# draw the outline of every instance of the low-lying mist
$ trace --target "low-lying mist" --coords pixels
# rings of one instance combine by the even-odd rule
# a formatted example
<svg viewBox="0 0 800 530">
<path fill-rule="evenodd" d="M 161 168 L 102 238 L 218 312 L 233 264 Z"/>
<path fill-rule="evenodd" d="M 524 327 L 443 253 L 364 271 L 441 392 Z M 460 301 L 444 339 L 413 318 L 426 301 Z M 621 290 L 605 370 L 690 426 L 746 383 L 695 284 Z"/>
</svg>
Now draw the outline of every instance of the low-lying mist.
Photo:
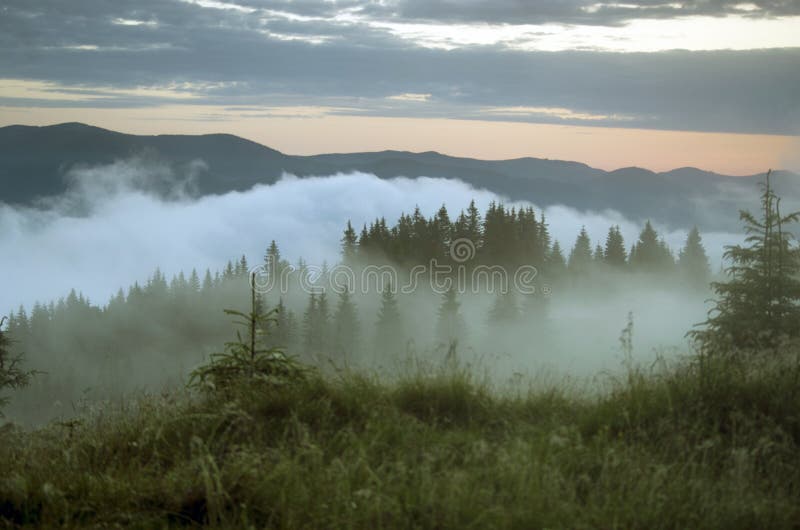
<svg viewBox="0 0 800 530">
<path fill-rule="evenodd" d="M 5 286 L 0 305 L 4 310 L 66 296 L 73 287 L 98 304 L 103 304 L 121 287 L 146 280 L 157 266 L 169 276 L 184 271 L 221 268 L 228 259 L 245 254 L 252 264 L 261 259 L 271 239 L 280 242 L 284 256 L 317 264 L 334 263 L 339 259 L 338 239 L 348 218 L 357 229 L 380 216 L 393 220 L 418 206 L 424 215 L 432 215 L 443 203 L 453 210 L 474 201 L 482 211 L 494 200 L 511 206 L 525 204 L 454 180 L 425 178 L 384 180 L 371 175 L 356 173 L 299 179 L 288 175 L 274 185 L 259 185 L 246 192 L 191 198 L 192 171 L 176 176 L 168 167 L 145 159 L 135 158 L 106 166 L 73 170 L 67 175 L 72 191 L 65 196 L 44 201 L 41 208 L 15 208 L 0 202 L 0 269 L 14 281 Z M 614 211 L 580 212 L 567 206 L 554 206 L 543 209 L 553 236 L 568 250 L 583 225 L 594 243 L 603 243 L 609 225 L 619 225 L 626 241 L 634 242 L 643 224 Z M 741 241 L 739 233 L 702 233 L 713 269 L 719 268 L 723 245 Z M 686 239 L 686 231 L 666 231 L 655 225 L 675 253 Z M 171 199 L 165 201 L 153 188 L 172 187 Z"/>
<path fill-rule="evenodd" d="M 382 216 L 390 222 L 418 207 L 423 216 L 433 216 L 444 203 L 454 216 L 473 199 L 482 212 L 494 201 L 516 208 L 531 206 L 452 180 L 426 178 L 385 180 L 358 173 L 298 179 L 289 174 L 275 184 L 217 196 L 192 197 L 192 174 L 176 175 L 156 163 L 135 158 L 99 168 L 80 169 L 70 173 L 71 193 L 42 202 L 39 208 L 15 208 L 0 204 L 0 267 L 6 279 L 0 306 L 4 312 L 24 305 L 29 316 L 34 303 L 62 299 L 73 289 L 87 297 L 60 305 L 79 308 L 50 332 L 45 345 L 25 351 L 30 366 L 46 372 L 32 388 L 22 392 L 9 412 L 14 419 L 35 421 L 69 415 L 82 396 L 98 399 L 183 382 L 190 370 L 234 335 L 223 308 L 247 309 L 248 278 L 245 270 L 214 285 L 214 290 L 188 299 L 181 294 L 193 268 L 201 281 L 205 270 L 221 271 L 226 261 L 245 255 L 251 268 L 264 262 L 265 251 L 272 240 L 278 241 L 283 258 L 315 265 L 339 263 L 342 231 L 349 219 L 356 230 Z M 526 313 L 524 296 L 514 300 L 520 316 L 503 323 L 490 317 L 498 295 L 461 293 L 458 300 L 465 331 L 458 344 L 459 356 L 504 378 L 544 369 L 555 373 L 585 376 L 619 367 L 623 356 L 618 339 L 632 313 L 634 355 L 640 360 L 654 359 L 655 353 L 686 352 L 685 332 L 706 317 L 708 290 L 681 284 L 680 280 L 661 281 L 648 274 L 601 271 L 573 280 L 538 286 L 544 310 L 533 317 Z M 340 367 L 351 364 L 385 372 L 397 369 L 409 355 L 443 361 L 449 347 L 435 332 L 443 295 L 423 288 L 396 297 L 405 330 L 402 340 L 383 349 L 392 354 L 371 354 L 380 341 L 375 328 L 382 297 L 378 291 L 353 296 L 360 333 L 360 356 L 346 359 L 307 354 L 299 338 L 294 352 L 309 360 Z M 567 206 L 551 206 L 542 211 L 532 205 L 538 216 L 543 213 L 552 236 L 568 256 L 579 230 L 584 226 L 593 246 L 604 243 L 609 226 L 618 225 L 629 249 L 644 224 L 613 211 L 580 212 Z M 108 300 L 124 287 L 130 303 L 130 286 L 135 282 L 147 292 L 157 268 L 165 277 L 156 312 Z M 264 303 L 270 308 L 282 299 L 300 331 L 310 302 L 308 293 L 297 290 L 286 293 L 264 293 Z M 723 245 L 740 242 L 739 234 L 702 233 L 713 271 L 719 269 Z M 687 232 L 658 230 L 675 255 L 684 244 Z M 173 189 L 166 200 L 152 189 L 166 184 Z M 340 298 L 329 292 L 330 312 L 334 313 Z M 167 290 L 167 281 L 182 271 L 185 276 Z M 174 312 L 193 312 L 191 318 Z"/>
</svg>

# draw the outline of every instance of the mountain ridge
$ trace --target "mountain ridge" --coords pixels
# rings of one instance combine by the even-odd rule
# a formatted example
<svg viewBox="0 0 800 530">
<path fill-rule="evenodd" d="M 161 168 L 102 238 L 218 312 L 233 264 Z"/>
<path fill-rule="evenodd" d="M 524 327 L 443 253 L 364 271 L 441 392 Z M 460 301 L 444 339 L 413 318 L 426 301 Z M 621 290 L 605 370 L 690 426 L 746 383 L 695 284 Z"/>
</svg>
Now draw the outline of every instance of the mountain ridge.
<svg viewBox="0 0 800 530">
<path fill-rule="evenodd" d="M 354 172 L 370 173 L 384 179 L 403 176 L 409 178 L 428 177 L 460 180 L 477 188 L 486 189 L 512 200 L 527 200 L 541 207 L 560 204 L 582 210 L 616 210 L 632 220 L 652 219 L 665 225 L 684 228 L 696 224 L 716 229 L 732 225 L 739 217 L 707 210 L 708 197 L 732 195 L 728 190 L 736 188 L 734 196 L 754 197 L 763 174 L 731 176 L 691 167 L 679 167 L 662 173 L 634 166 L 605 171 L 581 162 L 530 157 L 490 160 L 453 156 L 433 151 L 416 152 L 395 150 L 307 155 L 290 155 L 248 139 L 225 133 L 194 135 L 132 135 L 78 122 L 67 122 L 48 126 L 11 125 L 0 128 L 0 202 L 18 205 L 32 205 L 40 198 L 62 195 L 70 186 L 66 176 L 76 167 L 101 166 L 144 154 L 179 173 L 196 160 L 203 160 L 205 168 L 196 175 L 196 189 L 199 196 L 246 190 L 257 184 L 272 184 L 287 173 L 302 177 Z M 787 171 L 775 171 L 775 181 L 791 202 L 800 203 L 800 177 Z M 723 197 L 716 209 L 731 208 Z M 709 213 L 723 214 L 719 220 Z"/>
</svg>

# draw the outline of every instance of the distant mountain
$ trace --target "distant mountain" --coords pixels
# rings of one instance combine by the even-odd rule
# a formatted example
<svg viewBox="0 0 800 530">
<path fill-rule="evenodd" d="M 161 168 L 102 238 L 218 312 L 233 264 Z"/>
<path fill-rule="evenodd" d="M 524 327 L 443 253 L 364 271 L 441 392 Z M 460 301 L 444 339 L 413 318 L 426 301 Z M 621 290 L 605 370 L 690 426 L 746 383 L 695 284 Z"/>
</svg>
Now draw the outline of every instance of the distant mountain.
<svg viewBox="0 0 800 530">
<path fill-rule="evenodd" d="M 78 123 L 38 127 L 16 125 L 0 128 L 0 202 L 30 205 L 38 198 L 60 195 L 69 188 L 67 176 L 72 168 L 98 166 L 137 156 L 153 159 L 170 166 L 179 174 L 201 159 L 205 165 L 196 175 L 196 192 L 201 195 L 248 189 L 259 183 L 274 183 L 286 172 L 300 177 L 357 171 L 374 174 L 381 178 L 426 176 L 460 180 L 516 200 L 528 200 L 540 206 L 561 204 L 583 210 L 616 210 L 634 220 L 651 219 L 674 228 L 687 228 L 695 223 L 704 230 L 734 230 L 738 228 L 738 208 L 753 207 L 763 175 L 732 177 L 692 168 L 681 168 L 661 173 L 633 167 L 607 172 L 580 163 L 532 158 L 492 161 L 447 156 L 434 152 L 417 153 L 393 151 L 307 156 L 287 155 L 251 141 L 227 134 L 142 136 L 125 134 Z M 800 204 L 800 176 L 787 172 L 775 172 L 775 180 L 786 204 Z"/>
</svg>

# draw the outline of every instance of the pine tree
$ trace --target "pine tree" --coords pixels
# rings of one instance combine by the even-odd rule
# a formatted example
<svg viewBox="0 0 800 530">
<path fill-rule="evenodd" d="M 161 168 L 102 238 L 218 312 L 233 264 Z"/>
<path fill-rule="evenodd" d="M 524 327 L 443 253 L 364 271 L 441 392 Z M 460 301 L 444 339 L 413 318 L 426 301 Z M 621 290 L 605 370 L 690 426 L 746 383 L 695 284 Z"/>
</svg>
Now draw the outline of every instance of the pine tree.
<svg viewBox="0 0 800 530">
<path fill-rule="evenodd" d="M 229 280 L 234 278 L 235 276 L 235 270 L 232 262 L 229 260 L 227 263 L 222 276 L 224 280 Z"/>
<path fill-rule="evenodd" d="M 638 270 L 652 272 L 663 272 L 670 269 L 675 264 L 671 253 L 648 219 L 631 254 L 630 264 Z"/>
<path fill-rule="evenodd" d="M 358 237 L 349 219 L 341 240 L 342 262 L 346 265 L 351 265 L 355 263 L 356 258 L 358 251 Z"/>
<path fill-rule="evenodd" d="M 153 274 L 149 279 L 144 289 L 144 293 L 149 297 L 163 299 L 167 297 L 169 289 L 169 286 L 167 282 L 166 277 L 160 270 L 160 268 L 156 268 Z"/>
<path fill-rule="evenodd" d="M 289 268 L 289 263 L 282 259 L 280 251 L 278 246 L 274 240 L 272 240 L 265 254 L 264 263 L 268 275 L 274 275 L 274 284 L 278 286 L 278 278 L 280 278 L 285 269 Z"/>
<path fill-rule="evenodd" d="M 786 229 L 786 225 L 800 221 L 800 211 L 785 215 L 780 214 L 780 201 L 771 187 L 768 173 L 762 188 L 760 218 L 747 211 L 739 212 L 747 235 L 744 245 L 727 246 L 723 258 L 731 264 L 726 270 L 729 281 L 711 283 L 718 298 L 703 329 L 694 331 L 689 334 L 698 341 L 702 349 L 708 352 L 723 353 L 744 349 L 777 347 L 783 340 L 800 338 L 800 249 L 791 243 L 793 236 Z"/>
<path fill-rule="evenodd" d="M 335 353 L 345 356 L 351 356 L 358 355 L 359 349 L 359 329 L 360 325 L 358 320 L 357 309 L 351 298 L 349 290 L 345 289 L 340 295 L 336 311 L 333 320 L 333 329 L 335 349 Z"/>
<path fill-rule="evenodd" d="M 288 311 L 284 303 L 283 297 L 280 297 L 278 303 L 275 308 L 275 326 L 272 334 L 268 336 L 270 346 L 275 346 L 288 349 L 290 342 L 291 331 L 290 327 Z"/>
<path fill-rule="evenodd" d="M 548 311 L 549 301 L 547 297 L 542 291 L 537 289 L 537 292 L 524 295 L 522 303 L 522 315 L 527 325 L 532 325 L 534 330 L 541 330 L 543 326 L 547 324 L 548 318 Z"/>
<path fill-rule="evenodd" d="M 438 310 L 438 316 L 436 332 L 437 339 L 442 342 L 449 345 L 455 342 L 464 342 L 466 333 L 466 325 L 462 315 L 459 313 L 460 305 L 457 299 L 457 294 L 453 285 L 442 296 L 442 302 Z"/>
<path fill-rule="evenodd" d="M 317 323 L 318 329 L 317 333 L 319 344 L 318 351 L 324 353 L 330 353 L 330 310 L 327 295 L 324 291 L 318 296 L 317 313 Z"/>
<path fill-rule="evenodd" d="M 566 261 L 560 247 L 560 243 L 556 239 L 547 257 L 547 270 L 551 275 L 556 277 L 562 274 L 566 269 Z"/>
<path fill-rule="evenodd" d="M 616 267 L 623 267 L 628 259 L 625 247 L 624 239 L 621 233 L 619 226 L 611 226 L 609 230 L 605 245 L 604 254 L 604 262 L 608 265 Z"/>
<path fill-rule="evenodd" d="M 28 385 L 31 377 L 35 372 L 21 370 L 20 365 L 23 359 L 21 355 L 13 355 L 11 351 L 12 340 L 7 335 L 4 329 L 6 319 L 4 316 L 0 321 L 0 391 L 7 389 L 18 389 Z M 0 396 L 0 411 L 8 402 L 8 398 Z"/>
<path fill-rule="evenodd" d="M 490 325 L 507 324 L 516 322 L 519 316 L 519 309 L 517 305 L 517 301 L 513 290 L 509 289 L 506 293 L 498 292 L 496 296 L 492 307 L 489 312 L 488 319 Z"/>
<path fill-rule="evenodd" d="M 466 233 L 465 237 L 473 243 L 477 248 L 482 239 L 482 235 L 481 231 L 482 221 L 478 208 L 476 207 L 474 199 L 470 201 L 467 211 L 466 222 Z"/>
<path fill-rule="evenodd" d="M 569 271 L 574 274 L 582 274 L 587 272 L 592 262 L 592 257 L 591 242 L 585 227 L 583 227 L 576 239 L 575 244 L 570 254 L 568 265 Z"/>
<path fill-rule="evenodd" d="M 708 285 L 710 274 L 710 267 L 708 258 L 705 249 L 702 244 L 702 240 L 697 227 L 693 227 L 689 233 L 684 248 L 679 252 L 678 268 L 684 279 L 693 287 L 704 287 Z"/>
<path fill-rule="evenodd" d="M 312 292 L 309 297 L 309 303 L 303 317 L 303 329 L 304 339 L 303 344 L 306 354 L 321 353 L 323 347 L 322 324 L 320 320 L 319 299 L 316 293 Z"/>
<path fill-rule="evenodd" d="M 290 349 L 296 349 L 299 343 L 299 328 L 298 319 L 294 311 L 288 309 L 286 321 L 286 332 L 285 336 L 287 337 L 286 343 L 286 347 Z"/>
<path fill-rule="evenodd" d="M 600 264 L 604 262 L 604 253 L 602 245 L 598 244 L 597 244 L 594 251 L 592 258 L 593 262 L 596 264 Z"/>
<path fill-rule="evenodd" d="M 386 288 L 384 288 L 381 294 L 381 303 L 376 324 L 376 341 L 375 343 L 376 351 L 384 355 L 403 351 L 405 339 L 404 334 L 404 327 L 397 300 L 391 284 Z"/>
<path fill-rule="evenodd" d="M 358 244 L 359 254 L 364 259 L 369 259 L 372 248 L 369 232 L 365 223 L 362 228 L 361 232 L 359 236 Z"/>
<path fill-rule="evenodd" d="M 192 294 L 196 294 L 200 292 L 201 286 L 199 276 L 195 268 L 193 268 L 189 279 L 188 288 Z"/>
<path fill-rule="evenodd" d="M 202 287 L 202 291 L 205 296 L 210 293 L 214 285 L 211 274 L 209 269 L 206 270 L 203 281 Z"/>
<path fill-rule="evenodd" d="M 14 337 L 19 342 L 25 343 L 30 334 L 30 326 L 28 317 L 25 309 L 21 304 L 15 316 L 12 310 L 9 314 L 9 320 L 7 333 Z"/>
<path fill-rule="evenodd" d="M 452 240 L 453 228 L 448 212 L 444 203 L 438 211 L 436 216 L 431 222 L 431 243 L 434 247 L 433 252 L 433 256 L 439 263 L 443 263 L 449 255 L 449 248 Z"/>
<path fill-rule="evenodd" d="M 531 207 L 519 210 L 518 224 L 518 244 L 519 263 L 529 265 L 540 265 L 541 261 L 538 254 L 539 250 L 539 228 L 534 211 Z"/>
<path fill-rule="evenodd" d="M 540 212 L 540 220 L 538 226 L 539 231 L 538 238 L 538 247 L 536 250 L 536 258 L 533 265 L 546 268 L 548 265 L 551 247 L 551 239 L 544 212 Z"/>
</svg>

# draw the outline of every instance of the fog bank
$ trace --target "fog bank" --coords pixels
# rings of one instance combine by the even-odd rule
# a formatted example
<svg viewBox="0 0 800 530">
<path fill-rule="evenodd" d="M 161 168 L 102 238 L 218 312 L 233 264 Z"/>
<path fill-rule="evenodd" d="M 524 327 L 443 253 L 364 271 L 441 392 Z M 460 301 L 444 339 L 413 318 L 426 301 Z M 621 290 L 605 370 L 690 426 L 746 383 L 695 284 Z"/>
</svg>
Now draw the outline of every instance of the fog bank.
<svg viewBox="0 0 800 530">
<path fill-rule="evenodd" d="M 259 263 L 271 239 L 277 240 L 284 256 L 294 262 L 301 257 L 311 264 L 335 263 L 340 255 L 337 243 L 347 219 L 358 228 L 382 215 L 392 224 L 402 212 L 411 212 L 417 205 L 425 216 L 430 216 L 444 203 L 453 217 L 473 199 L 483 212 L 491 201 L 504 202 L 509 206 L 527 204 L 472 187 L 460 181 L 428 178 L 383 180 L 369 174 L 353 173 L 299 179 L 288 174 L 274 185 L 259 185 L 248 191 L 198 198 L 191 197 L 193 172 L 202 168 L 202 161 L 179 176 L 160 164 L 136 158 L 101 167 L 77 169 L 66 175 L 71 185 L 68 195 L 43 202 L 40 208 L 16 208 L 0 203 L 0 268 L 7 279 L 0 303 L 0 311 L 63 297 L 74 287 L 102 306 L 115 291 L 136 281 L 143 282 L 157 266 L 169 276 L 181 271 L 221 269 L 226 261 L 245 254 L 252 265 Z M 604 242 L 609 225 L 619 224 L 628 246 L 636 240 L 641 227 L 615 211 L 581 212 L 567 206 L 551 206 L 544 210 L 553 237 L 568 251 L 581 227 L 585 226 L 594 244 Z M 741 240 L 738 234 L 702 233 L 714 270 L 718 269 L 723 245 Z M 659 230 L 675 253 L 682 245 L 687 234 L 682 231 L 666 232 Z M 155 192 L 169 186 L 168 200 Z"/>
</svg>

